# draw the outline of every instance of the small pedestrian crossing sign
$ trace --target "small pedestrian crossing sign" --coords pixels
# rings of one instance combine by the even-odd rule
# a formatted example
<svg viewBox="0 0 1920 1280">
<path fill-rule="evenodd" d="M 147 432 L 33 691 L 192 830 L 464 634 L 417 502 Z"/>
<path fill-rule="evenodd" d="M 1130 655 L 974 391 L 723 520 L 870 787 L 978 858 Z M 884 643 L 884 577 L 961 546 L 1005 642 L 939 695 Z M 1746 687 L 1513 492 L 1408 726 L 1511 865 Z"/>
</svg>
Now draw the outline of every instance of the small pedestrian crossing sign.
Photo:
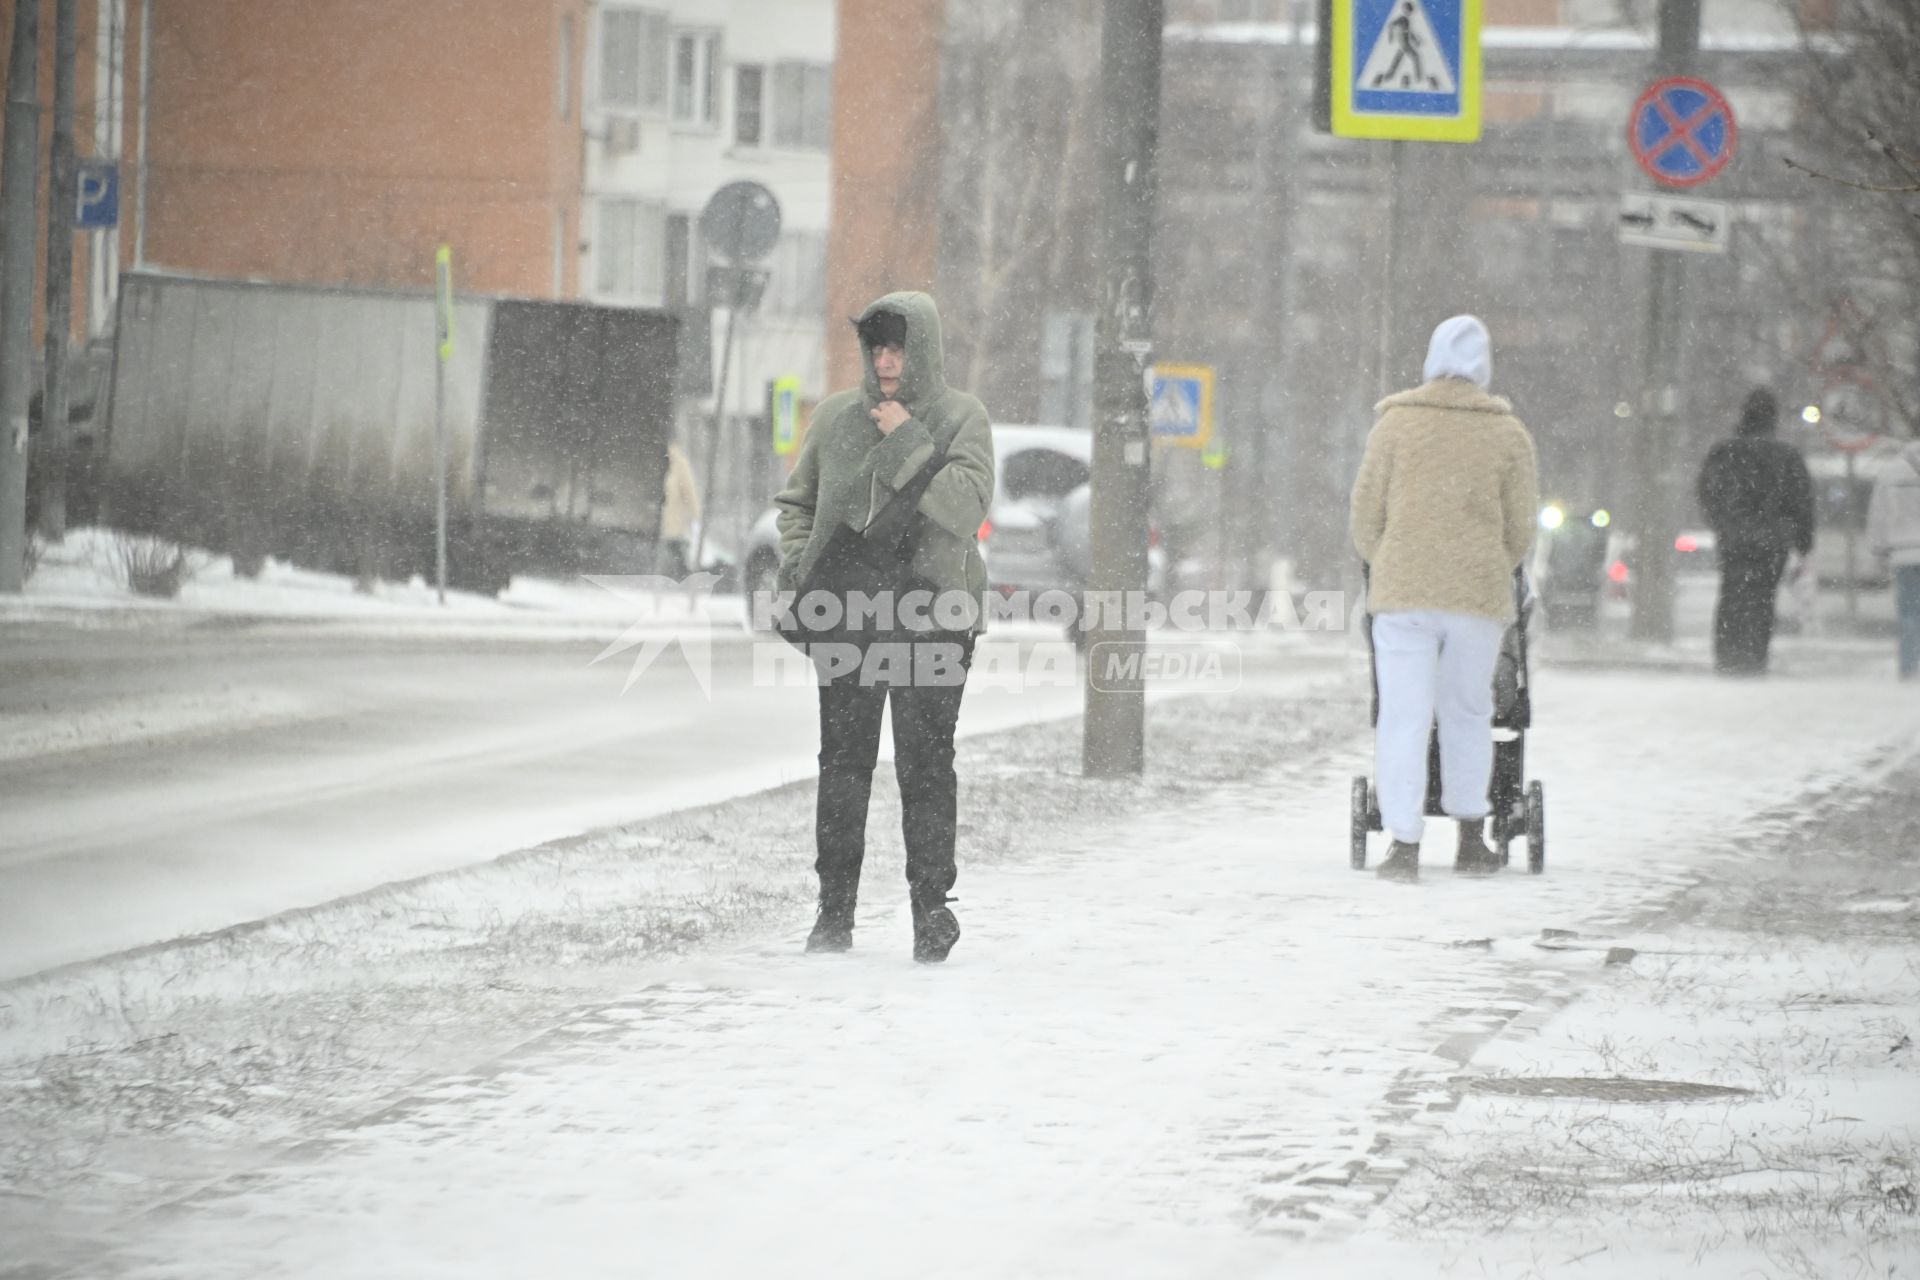
<svg viewBox="0 0 1920 1280">
<path fill-rule="evenodd" d="M 786 375 L 774 381 L 771 390 L 770 412 L 774 453 L 785 458 L 797 451 L 800 443 L 800 396 L 802 388 L 801 379 L 795 375 Z"/>
<path fill-rule="evenodd" d="M 1149 426 L 1153 440 L 1158 444 L 1205 448 L 1212 435 L 1214 369 L 1208 366 L 1186 365 L 1156 365 L 1151 372 L 1149 404 Z"/>
<path fill-rule="evenodd" d="M 1480 30 L 1482 0 L 1334 0 L 1331 80 L 1333 132 L 1342 136 L 1383 139 L 1471 142 L 1480 136 L 1481 63 Z"/>
</svg>

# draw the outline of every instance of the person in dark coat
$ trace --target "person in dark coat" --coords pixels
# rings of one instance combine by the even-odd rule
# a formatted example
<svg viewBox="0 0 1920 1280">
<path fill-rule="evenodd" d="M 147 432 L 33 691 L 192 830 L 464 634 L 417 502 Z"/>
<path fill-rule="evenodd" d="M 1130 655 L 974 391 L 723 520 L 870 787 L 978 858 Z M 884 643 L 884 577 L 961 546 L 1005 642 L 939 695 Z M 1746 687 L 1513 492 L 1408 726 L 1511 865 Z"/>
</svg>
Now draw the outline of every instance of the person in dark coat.
<svg viewBox="0 0 1920 1280">
<path fill-rule="evenodd" d="M 922 520 L 912 554 L 913 571 L 935 594 L 979 604 L 988 584 L 977 536 L 995 489 L 994 437 L 982 402 L 946 384 L 940 315 L 931 296 L 899 291 L 874 301 L 854 323 L 866 362 L 862 386 L 833 394 L 818 405 L 788 484 L 778 496 L 782 591 L 799 589 L 841 525 L 865 530 L 946 443 L 946 459 L 917 505 Z M 884 712 L 889 712 L 899 788 L 916 961 L 943 962 L 961 933 L 948 896 L 956 880 L 957 783 L 954 736 L 979 619 L 967 631 L 939 631 L 931 646 L 958 656 L 958 678 L 920 680 L 917 673 L 903 682 L 868 678 L 866 666 L 824 681 L 820 688 L 821 751 L 816 811 L 816 869 L 820 879 L 819 913 L 805 948 L 810 952 L 842 952 L 851 948 L 871 789 Z"/>
<path fill-rule="evenodd" d="M 1765 673 L 1775 622 L 1775 597 L 1790 554 L 1809 555 L 1814 541 L 1814 508 L 1811 478 L 1803 458 L 1793 447 L 1775 437 L 1779 407 L 1772 392 L 1756 388 L 1743 405 L 1738 435 L 1713 445 L 1697 478 L 1697 495 L 1704 517 L 1715 534 L 1721 579 L 1714 624 L 1715 669 L 1724 674 L 1755 675 Z"/>
</svg>

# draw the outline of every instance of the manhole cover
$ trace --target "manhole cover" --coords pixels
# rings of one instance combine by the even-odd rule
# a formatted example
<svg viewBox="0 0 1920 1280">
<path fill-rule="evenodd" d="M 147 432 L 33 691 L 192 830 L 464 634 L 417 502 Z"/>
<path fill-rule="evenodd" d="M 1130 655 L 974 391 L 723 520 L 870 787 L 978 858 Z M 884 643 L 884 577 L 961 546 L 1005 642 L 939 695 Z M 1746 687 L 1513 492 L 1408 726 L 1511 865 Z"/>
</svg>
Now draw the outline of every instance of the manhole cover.
<svg viewBox="0 0 1920 1280">
<path fill-rule="evenodd" d="M 1520 1097 L 1561 1098 L 1638 1103 L 1703 1101 L 1749 1096 L 1752 1089 L 1703 1083 L 1615 1077 L 1479 1077 L 1460 1082 L 1468 1092 Z"/>
</svg>

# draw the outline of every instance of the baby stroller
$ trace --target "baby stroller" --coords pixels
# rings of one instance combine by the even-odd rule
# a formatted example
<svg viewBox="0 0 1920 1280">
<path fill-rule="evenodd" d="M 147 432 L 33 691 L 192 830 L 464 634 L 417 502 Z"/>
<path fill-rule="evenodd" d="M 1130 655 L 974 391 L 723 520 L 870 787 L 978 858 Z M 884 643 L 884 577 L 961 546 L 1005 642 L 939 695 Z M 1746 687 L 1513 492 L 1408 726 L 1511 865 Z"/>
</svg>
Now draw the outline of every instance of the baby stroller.
<svg viewBox="0 0 1920 1280">
<path fill-rule="evenodd" d="M 1544 790 L 1541 781 L 1525 781 L 1525 737 L 1531 721 L 1528 631 L 1535 600 L 1523 570 L 1514 571 L 1516 621 L 1505 633 L 1494 673 L 1494 757 L 1489 795 L 1491 805 L 1488 837 L 1503 866 L 1509 863 L 1511 842 L 1525 836 L 1529 872 L 1540 875 L 1546 865 Z M 1366 868 L 1368 834 L 1383 830 L 1376 792 L 1369 776 L 1355 776 L 1351 793 L 1350 862 L 1356 871 Z M 1437 724 L 1430 733 L 1425 806 L 1426 816 L 1445 817 L 1440 801 L 1439 738 Z M 1371 723 L 1377 724 L 1379 711 L 1377 667 L 1372 667 L 1373 651 L 1370 613 L 1366 626 L 1372 681 Z"/>
</svg>

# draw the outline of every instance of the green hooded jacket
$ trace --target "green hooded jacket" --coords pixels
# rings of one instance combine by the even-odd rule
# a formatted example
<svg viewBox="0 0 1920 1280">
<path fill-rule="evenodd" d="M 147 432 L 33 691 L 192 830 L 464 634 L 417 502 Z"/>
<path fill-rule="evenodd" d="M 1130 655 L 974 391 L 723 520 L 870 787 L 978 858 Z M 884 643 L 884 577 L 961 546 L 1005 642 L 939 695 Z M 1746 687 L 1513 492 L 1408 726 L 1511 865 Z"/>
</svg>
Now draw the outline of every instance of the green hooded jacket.
<svg viewBox="0 0 1920 1280">
<path fill-rule="evenodd" d="M 929 486 L 917 509 L 927 518 L 914 555 L 913 569 L 942 592 L 964 590 L 978 603 L 987 587 L 986 569 L 976 541 L 996 487 L 991 428 L 983 404 L 972 395 L 949 388 L 945 381 L 941 325 L 934 299 L 921 292 L 895 292 L 870 303 L 858 319 L 888 310 L 906 319 L 905 363 L 897 400 L 912 416 L 886 436 L 868 415 L 883 400 L 870 352 L 862 348 L 865 373 L 862 388 L 835 393 L 817 405 L 789 482 L 776 499 L 781 560 L 778 587 L 794 591 L 805 580 L 836 522 L 862 530 L 933 456 L 937 438 L 953 432 L 947 462 Z"/>
</svg>

